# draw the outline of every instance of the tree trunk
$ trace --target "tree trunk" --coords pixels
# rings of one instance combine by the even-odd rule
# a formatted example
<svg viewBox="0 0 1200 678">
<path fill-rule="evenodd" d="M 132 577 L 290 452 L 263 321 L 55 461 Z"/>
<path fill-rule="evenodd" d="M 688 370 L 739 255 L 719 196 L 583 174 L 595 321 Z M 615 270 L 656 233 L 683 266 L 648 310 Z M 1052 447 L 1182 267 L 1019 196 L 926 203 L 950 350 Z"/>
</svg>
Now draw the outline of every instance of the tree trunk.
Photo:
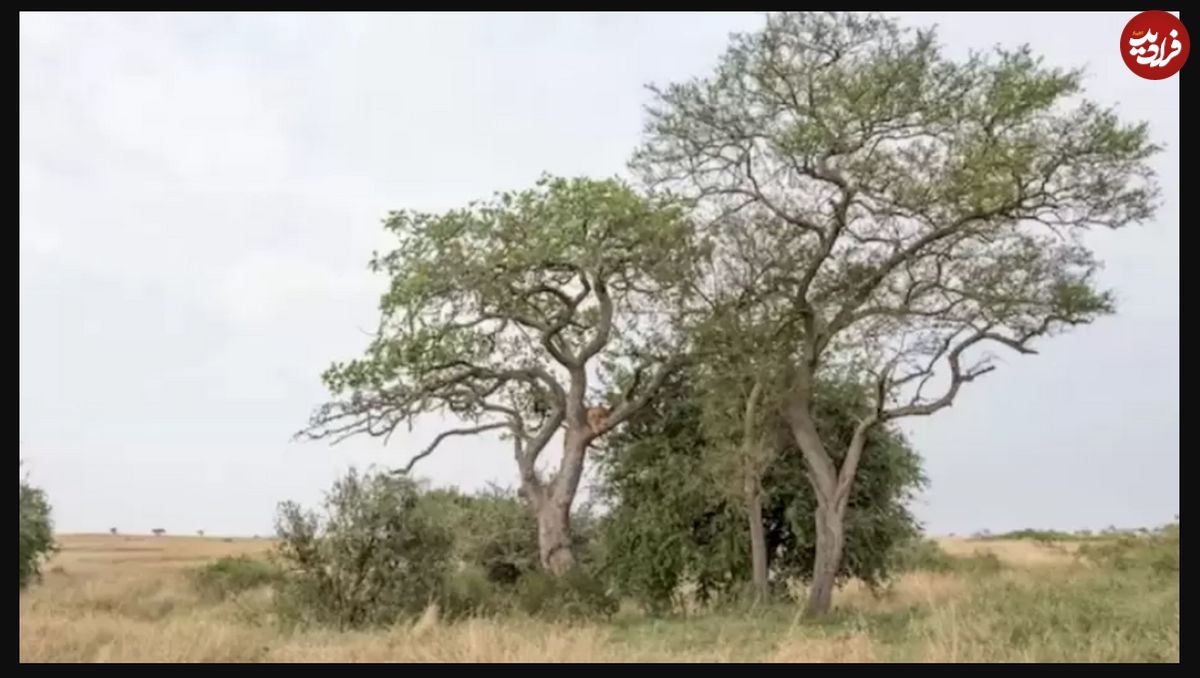
<svg viewBox="0 0 1200 678">
<path fill-rule="evenodd" d="M 761 479 L 765 472 L 764 450 L 757 434 L 758 417 L 756 413 L 762 395 L 763 387 L 761 380 L 756 380 L 747 398 L 743 422 L 743 449 L 742 470 L 752 558 L 752 581 L 755 600 L 760 603 L 767 601 L 769 595 L 767 551 L 762 517 L 763 509 L 763 494 Z"/>
<path fill-rule="evenodd" d="M 767 551 L 762 516 L 763 509 L 761 492 L 751 490 L 747 497 L 747 513 L 749 528 L 752 559 L 752 581 L 755 600 L 760 603 L 767 601 L 769 595 Z"/>
<path fill-rule="evenodd" d="M 540 561 L 543 569 L 556 576 L 560 576 L 571 570 L 575 563 L 571 546 L 570 527 L 570 503 L 556 501 L 552 496 L 540 505 L 537 514 L 539 550 Z"/>
<path fill-rule="evenodd" d="M 563 454 L 558 471 L 534 507 L 537 520 L 540 563 L 544 570 L 556 576 L 566 574 L 575 564 L 571 536 L 570 513 L 583 470 L 587 448 L 590 441 L 585 432 L 577 429 L 567 431 L 564 442 Z"/>
<path fill-rule="evenodd" d="M 844 541 L 844 512 L 827 500 L 819 499 L 815 514 L 816 546 L 813 575 L 806 608 L 806 616 L 820 616 L 830 612 L 833 591 L 842 556 Z"/>
</svg>

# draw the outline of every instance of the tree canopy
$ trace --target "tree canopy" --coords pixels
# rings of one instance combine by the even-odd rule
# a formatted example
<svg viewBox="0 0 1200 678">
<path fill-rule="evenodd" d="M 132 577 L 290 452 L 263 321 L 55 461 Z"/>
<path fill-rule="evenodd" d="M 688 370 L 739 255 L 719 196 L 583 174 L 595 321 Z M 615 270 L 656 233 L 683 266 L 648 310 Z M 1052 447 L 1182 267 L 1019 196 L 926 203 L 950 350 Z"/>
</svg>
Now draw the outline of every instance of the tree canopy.
<svg viewBox="0 0 1200 678">
<path fill-rule="evenodd" d="M 557 569 L 569 567 L 569 511 L 580 479 L 587 447 L 644 405 L 681 356 L 672 340 L 672 314 L 696 259 L 703 253 L 681 208 L 648 200 L 617 180 L 544 178 L 531 190 L 500 194 L 493 199 L 443 213 L 393 212 L 385 225 L 399 240 L 395 250 L 373 257 L 372 269 L 390 276 L 391 284 L 382 299 L 380 327 L 364 358 L 333 365 L 323 378 L 336 399 L 316 411 L 307 435 L 337 439 L 360 433 L 389 438 L 397 427 L 427 413 L 447 413 L 469 425 L 444 431 L 409 461 L 406 471 L 450 436 L 499 431 L 512 440 L 523 494 L 542 522 L 543 560 L 565 550 Z M 565 430 L 564 451 L 558 471 L 545 480 L 536 466 L 542 452 L 559 430 Z M 619 393 L 613 388 L 618 377 L 625 378 Z"/>
</svg>

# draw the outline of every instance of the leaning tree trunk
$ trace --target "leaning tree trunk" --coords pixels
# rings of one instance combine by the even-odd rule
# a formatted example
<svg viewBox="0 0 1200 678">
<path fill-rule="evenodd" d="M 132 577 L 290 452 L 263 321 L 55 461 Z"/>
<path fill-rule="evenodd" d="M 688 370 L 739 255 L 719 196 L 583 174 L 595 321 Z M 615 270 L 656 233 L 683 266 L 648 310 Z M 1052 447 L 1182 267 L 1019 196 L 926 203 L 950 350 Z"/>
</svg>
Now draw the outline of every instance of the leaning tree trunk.
<svg viewBox="0 0 1200 678">
<path fill-rule="evenodd" d="M 824 615 L 831 610 L 832 596 L 843 553 L 844 539 L 844 511 L 839 511 L 834 503 L 820 498 L 814 518 L 816 534 L 815 555 L 813 573 L 805 615 L 816 616 Z"/>
<path fill-rule="evenodd" d="M 813 573 L 805 614 L 812 616 L 824 616 L 831 608 L 833 592 L 842 557 L 845 538 L 844 521 L 850 488 L 865 441 L 866 434 L 874 420 L 861 422 L 856 428 L 851 445 L 839 469 L 828 452 L 817 430 L 810 410 L 811 398 L 809 374 L 803 370 L 798 373 L 800 382 L 792 403 L 785 413 L 795 440 L 805 461 L 808 478 L 817 498 L 817 507 L 814 517 L 816 539 Z"/>
</svg>

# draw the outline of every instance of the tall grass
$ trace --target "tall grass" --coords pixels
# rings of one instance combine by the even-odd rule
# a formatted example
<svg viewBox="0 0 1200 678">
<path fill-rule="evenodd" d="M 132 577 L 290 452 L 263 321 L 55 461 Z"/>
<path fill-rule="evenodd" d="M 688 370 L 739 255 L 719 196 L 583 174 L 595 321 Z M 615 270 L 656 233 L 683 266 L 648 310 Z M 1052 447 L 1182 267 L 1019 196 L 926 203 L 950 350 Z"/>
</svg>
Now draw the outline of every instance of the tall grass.
<svg viewBox="0 0 1200 678">
<path fill-rule="evenodd" d="M 369 631 L 291 630 L 276 617 L 266 570 L 240 561 L 207 567 L 222 595 L 206 591 L 200 563 L 179 558 L 167 542 L 157 562 L 141 551 L 139 561 L 102 568 L 96 543 L 74 553 L 70 536 L 43 583 L 20 595 L 20 658 L 22 662 L 173 661 L 341 662 L 346 661 L 451 662 L 505 661 L 636 662 L 738 661 L 797 662 L 1179 661 L 1178 529 L 1174 533 L 1098 541 L 1069 554 L 1050 544 L 989 542 L 960 547 L 965 555 L 946 555 L 924 545 L 922 561 L 949 565 L 914 566 L 883 590 L 872 591 L 853 581 L 838 592 L 836 612 L 819 622 L 802 619 L 795 604 L 776 604 L 749 611 L 719 610 L 655 619 L 624 606 L 610 621 L 538 619 L 518 612 L 453 621 L 432 607 L 417 621 Z M 1054 557 L 1034 558 L 1025 549 L 1049 549 Z M 246 553 L 241 544 L 225 544 L 231 553 Z"/>
</svg>

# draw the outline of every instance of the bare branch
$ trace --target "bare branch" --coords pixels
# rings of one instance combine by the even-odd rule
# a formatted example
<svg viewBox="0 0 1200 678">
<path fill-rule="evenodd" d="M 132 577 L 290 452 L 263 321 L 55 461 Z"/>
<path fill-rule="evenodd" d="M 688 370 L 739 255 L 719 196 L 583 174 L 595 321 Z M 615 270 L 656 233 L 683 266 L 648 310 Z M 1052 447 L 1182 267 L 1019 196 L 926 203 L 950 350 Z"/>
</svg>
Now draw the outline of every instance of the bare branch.
<svg viewBox="0 0 1200 678">
<path fill-rule="evenodd" d="M 417 462 L 433 453 L 444 440 L 453 436 L 472 435 L 491 430 L 508 427 L 510 424 L 506 422 L 499 422 L 468 428 L 448 430 L 438 435 L 429 446 L 416 455 L 401 469 L 393 472 L 400 475 L 407 475 Z"/>
</svg>

